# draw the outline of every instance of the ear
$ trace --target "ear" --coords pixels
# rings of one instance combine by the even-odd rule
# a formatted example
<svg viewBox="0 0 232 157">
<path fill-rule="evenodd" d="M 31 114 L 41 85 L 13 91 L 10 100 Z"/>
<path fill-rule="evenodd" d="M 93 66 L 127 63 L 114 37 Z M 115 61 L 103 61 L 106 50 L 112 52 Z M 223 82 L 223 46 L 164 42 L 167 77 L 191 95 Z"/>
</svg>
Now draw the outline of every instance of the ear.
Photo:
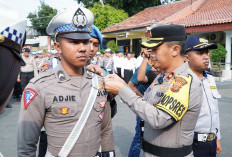
<svg viewBox="0 0 232 157">
<path fill-rule="evenodd" d="M 186 54 L 184 56 L 184 61 L 189 61 L 189 56 L 190 55 Z"/>
<path fill-rule="evenodd" d="M 171 48 L 173 49 L 172 53 L 173 57 L 176 57 L 179 53 L 180 55 L 181 49 L 181 47 L 179 45 L 175 45 Z"/>
<path fill-rule="evenodd" d="M 54 46 L 58 53 L 61 54 L 62 53 L 61 48 L 61 44 L 58 42 L 54 42 Z"/>
</svg>

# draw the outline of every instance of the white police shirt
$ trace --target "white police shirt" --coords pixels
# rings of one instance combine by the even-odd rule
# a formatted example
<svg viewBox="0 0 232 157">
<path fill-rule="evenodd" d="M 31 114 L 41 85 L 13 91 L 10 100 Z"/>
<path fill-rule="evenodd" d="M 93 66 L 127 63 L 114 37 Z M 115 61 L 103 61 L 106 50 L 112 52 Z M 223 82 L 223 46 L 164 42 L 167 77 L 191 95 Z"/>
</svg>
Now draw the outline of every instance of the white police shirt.
<svg viewBox="0 0 232 157">
<path fill-rule="evenodd" d="M 219 112 L 218 107 L 218 99 L 222 97 L 221 96 L 218 92 L 216 87 L 216 83 L 215 82 L 214 77 L 208 74 L 204 74 L 204 76 L 202 81 L 203 87 L 202 85 L 203 91 L 203 100 L 201 109 L 197 123 L 195 128 L 195 132 L 202 133 L 217 133 L 217 139 L 221 139 L 220 130 Z"/>
</svg>

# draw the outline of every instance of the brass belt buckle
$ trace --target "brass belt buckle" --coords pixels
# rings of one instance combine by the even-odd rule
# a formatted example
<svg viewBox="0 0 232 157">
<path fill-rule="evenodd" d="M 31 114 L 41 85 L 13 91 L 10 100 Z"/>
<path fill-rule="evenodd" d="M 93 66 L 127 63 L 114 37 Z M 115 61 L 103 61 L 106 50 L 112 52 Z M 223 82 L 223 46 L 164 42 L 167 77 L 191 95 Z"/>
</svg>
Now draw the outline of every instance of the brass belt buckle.
<svg viewBox="0 0 232 157">
<path fill-rule="evenodd" d="M 213 133 L 209 133 L 207 137 L 207 140 L 205 141 L 213 141 L 215 138 L 215 134 Z"/>
</svg>

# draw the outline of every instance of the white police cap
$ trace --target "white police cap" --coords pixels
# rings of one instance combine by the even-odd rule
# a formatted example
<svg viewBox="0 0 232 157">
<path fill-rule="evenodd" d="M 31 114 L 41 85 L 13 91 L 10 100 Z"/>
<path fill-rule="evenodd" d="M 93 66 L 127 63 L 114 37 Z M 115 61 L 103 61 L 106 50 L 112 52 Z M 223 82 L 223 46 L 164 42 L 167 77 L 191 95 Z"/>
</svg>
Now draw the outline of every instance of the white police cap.
<svg viewBox="0 0 232 157">
<path fill-rule="evenodd" d="M 5 4 L 1 2 L 0 3 L 0 35 L 2 36 L 1 38 L 5 37 L 22 46 L 26 30 L 27 26 L 27 21 L 22 19 L 19 15 L 19 13 L 13 10 L 8 6 Z"/>
<path fill-rule="evenodd" d="M 25 65 L 25 63 L 21 57 L 20 54 L 21 50 L 26 38 L 26 35 L 27 21 L 22 19 L 19 15 L 19 13 L 15 11 L 8 6 L 2 2 L 0 2 L 0 45 L 4 46 L 9 48 L 17 58 L 21 61 L 21 65 Z"/>
<path fill-rule="evenodd" d="M 58 35 L 65 38 L 74 39 L 90 39 L 90 35 L 89 34 L 91 30 L 93 22 L 94 22 L 94 17 L 93 13 L 89 10 L 85 8 L 78 6 L 76 7 L 68 8 L 54 17 L 50 22 L 47 28 L 47 33 L 50 35 L 54 35 L 58 36 Z"/>
</svg>

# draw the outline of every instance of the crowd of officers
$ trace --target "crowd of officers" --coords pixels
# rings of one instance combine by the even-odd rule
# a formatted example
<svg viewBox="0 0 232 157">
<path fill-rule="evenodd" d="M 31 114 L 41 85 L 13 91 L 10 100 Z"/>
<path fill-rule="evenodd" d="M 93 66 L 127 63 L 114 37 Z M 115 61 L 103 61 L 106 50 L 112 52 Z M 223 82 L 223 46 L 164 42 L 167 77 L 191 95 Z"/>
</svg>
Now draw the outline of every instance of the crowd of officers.
<svg viewBox="0 0 232 157">
<path fill-rule="evenodd" d="M 25 62 L 25 66 L 21 66 L 20 72 L 17 78 L 16 82 L 14 86 L 14 91 L 13 96 L 18 103 L 20 101 L 22 96 L 22 92 L 25 88 L 31 79 L 37 76 L 38 76 L 39 73 L 45 72 L 50 69 L 54 69 L 58 64 L 60 61 L 60 57 L 58 53 L 55 53 L 50 51 L 42 50 L 35 52 L 31 52 L 30 48 L 24 47 L 22 50 L 21 54 L 20 54 L 24 62 Z M 6 108 L 12 108 L 12 105 L 8 103 L 6 106 Z"/>
<path fill-rule="evenodd" d="M 43 54 L 38 53 L 38 57 L 33 57 L 28 48 L 23 48 L 23 53 L 20 57 L 26 64 L 22 66 L 17 81 L 22 83 L 23 93 L 18 124 L 17 156 L 21 157 L 36 156 L 37 145 L 40 136 L 39 156 L 53 157 L 80 156 L 115 157 L 115 153 L 112 126 L 112 119 L 116 112 L 114 97 L 118 95 L 123 103 L 129 107 L 137 116 L 136 134 L 140 129 L 141 121 L 145 122 L 141 133 L 135 137 L 140 141 L 133 141 L 129 155 L 134 157 L 139 156 L 141 147 L 146 157 L 160 156 L 165 157 L 214 157 L 222 151 L 220 142 L 221 136 L 218 109 L 218 99 L 221 97 L 217 90 L 215 81 L 211 73 L 205 71 L 209 65 L 209 49 L 217 49 L 216 45 L 210 43 L 202 37 L 193 36 L 186 40 L 185 28 L 180 25 L 172 25 L 158 26 L 151 29 L 150 40 L 142 43 L 143 51 L 136 60 L 131 52 L 123 56 L 123 52 L 112 53 L 110 49 L 106 50 L 104 54 L 98 53 L 102 40 L 101 33 L 97 27 L 93 25 L 94 17 L 91 11 L 82 7 L 74 7 L 65 10 L 53 18 L 47 28 L 47 34 L 55 35 L 56 41 L 54 46 L 60 56 L 52 57 L 49 53 Z M 42 138 L 41 130 L 44 126 L 46 132 L 45 139 Z M 0 41 L 5 44 L 4 40 Z"/>
</svg>

